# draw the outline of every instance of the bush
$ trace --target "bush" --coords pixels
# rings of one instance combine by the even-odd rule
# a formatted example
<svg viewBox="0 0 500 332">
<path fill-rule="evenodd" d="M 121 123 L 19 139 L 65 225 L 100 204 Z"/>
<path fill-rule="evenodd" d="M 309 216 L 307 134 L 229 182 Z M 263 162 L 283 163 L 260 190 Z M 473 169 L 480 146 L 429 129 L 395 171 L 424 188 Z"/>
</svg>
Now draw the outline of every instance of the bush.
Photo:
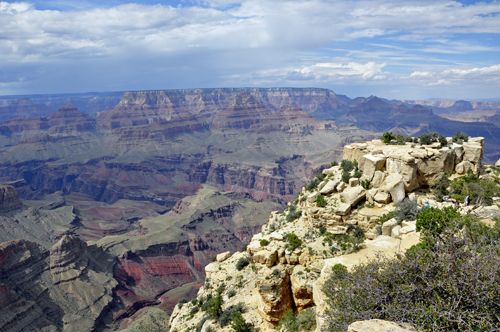
<svg viewBox="0 0 500 332">
<path fill-rule="evenodd" d="M 218 294 L 218 295 L 212 298 L 208 301 L 207 302 L 206 311 L 210 318 L 213 319 L 218 319 L 219 317 L 222 313 L 222 308 L 223 300 L 221 294 Z"/>
<path fill-rule="evenodd" d="M 399 134 L 396 137 L 397 145 L 405 145 L 406 141 L 403 135 Z"/>
<path fill-rule="evenodd" d="M 432 138 L 430 134 L 425 133 L 420 136 L 419 135 L 419 140 L 421 145 L 427 145 L 432 144 Z"/>
<path fill-rule="evenodd" d="M 286 215 L 286 220 L 287 222 L 291 222 L 299 218 L 302 214 L 302 212 L 301 211 L 297 211 L 296 208 L 297 208 L 295 204 L 294 206 L 293 203 L 289 208 L 289 212 L 287 216 Z"/>
<path fill-rule="evenodd" d="M 320 235 L 324 235 L 326 231 L 326 227 L 325 226 L 321 226 L 320 225 L 319 230 Z"/>
<path fill-rule="evenodd" d="M 260 242 L 260 246 L 264 246 L 263 247 L 268 245 L 270 242 L 266 239 L 261 239 Z"/>
<path fill-rule="evenodd" d="M 452 141 L 455 142 L 468 142 L 469 136 L 463 132 L 457 131 L 452 137 Z"/>
<path fill-rule="evenodd" d="M 340 169 L 342 169 L 344 171 L 349 172 L 353 170 L 355 166 L 354 167 L 354 163 L 348 160 L 342 160 L 341 164 L 340 165 Z"/>
<path fill-rule="evenodd" d="M 216 292 L 218 292 L 216 293 L 220 295 L 221 294 L 225 291 L 226 285 L 225 287 L 225 283 L 223 283 L 217 288 Z"/>
<path fill-rule="evenodd" d="M 235 332 L 251 332 L 250 327 L 246 322 L 240 312 L 237 312 L 233 314 L 232 318 L 232 322 L 231 326 Z"/>
<path fill-rule="evenodd" d="M 201 332 L 202 329 L 204 324 L 209 318 L 210 317 L 205 316 L 195 327 L 195 331 L 197 332 Z"/>
<path fill-rule="evenodd" d="M 219 324 L 221 327 L 225 327 L 231 320 L 234 314 L 234 313 L 238 312 L 239 313 L 244 312 L 244 305 L 241 303 L 236 304 L 238 305 L 231 306 L 225 310 L 224 311 L 220 316 L 218 320 Z"/>
<path fill-rule="evenodd" d="M 497 197 L 500 196 L 500 190 L 495 181 L 489 180 L 479 180 L 472 170 L 469 169 L 466 175 L 452 180 L 450 184 L 452 197 L 463 203 L 466 196 L 469 196 L 470 203 L 478 205 L 491 205 L 493 202 L 493 197 Z"/>
<path fill-rule="evenodd" d="M 316 178 L 315 178 L 310 181 L 310 182 L 305 185 L 305 189 L 309 191 L 311 191 L 317 187 L 320 182 L 320 180 Z"/>
<path fill-rule="evenodd" d="M 236 290 L 232 289 L 228 292 L 228 298 L 231 298 L 235 296 L 236 294 Z"/>
<path fill-rule="evenodd" d="M 323 195 L 321 194 L 319 194 L 316 199 L 316 203 L 317 207 L 325 207 L 327 204 Z"/>
<path fill-rule="evenodd" d="M 448 142 L 445 136 L 443 135 L 439 135 L 438 140 L 443 148 L 445 146 L 449 143 Z"/>
<path fill-rule="evenodd" d="M 239 251 L 241 252 L 245 252 L 247 251 L 248 243 L 243 243 Z"/>
<path fill-rule="evenodd" d="M 367 179 L 363 180 L 361 180 L 360 183 L 362 187 L 366 190 L 370 190 L 372 188 L 371 181 Z"/>
<path fill-rule="evenodd" d="M 419 214 L 421 210 L 417 204 L 417 199 L 415 198 L 412 200 L 406 198 L 400 202 L 395 204 L 396 208 L 394 211 L 395 217 L 400 225 L 402 221 L 406 220 L 410 221 L 411 220 L 415 220 Z"/>
<path fill-rule="evenodd" d="M 353 232 L 353 236 L 358 239 L 363 240 L 364 240 L 365 236 L 364 230 L 358 225 L 357 224 Z"/>
<path fill-rule="evenodd" d="M 292 251 L 298 247 L 302 245 L 302 240 L 298 238 L 298 236 L 294 233 L 293 232 L 288 235 L 287 240 L 289 244 L 289 249 Z"/>
<path fill-rule="evenodd" d="M 333 167 L 337 165 L 337 161 L 333 161 L 332 163 L 331 161 L 331 166 Z"/>
<path fill-rule="evenodd" d="M 315 325 L 316 317 L 313 309 L 302 310 L 296 317 L 291 309 L 284 313 L 282 318 L 278 324 L 277 330 L 284 328 L 286 332 L 291 332 L 308 331 Z"/>
<path fill-rule="evenodd" d="M 427 218 L 442 217 L 442 228 L 437 232 L 426 231 L 421 234 L 428 246 L 427 248 L 417 245 L 393 259 L 380 257 L 366 264 L 354 266 L 350 273 L 340 267 L 326 283 L 323 290 L 328 298 L 329 308 L 326 312 L 327 331 L 345 331 L 348 325 L 355 321 L 378 318 L 391 321 L 411 323 L 420 330 L 445 331 L 498 331 L 500 308 L 498 301 L 500 297 L 500 256 L 500 225 L 491 228 L 470 217 L 462 218 L 456 215 L 450 210 L 442 211 L 432 208 L 419 214 L 420 228 L 424 225 L 435 226 L 436 222 Z"/>
<path fill-rule="evenodd" d="M 196 314 L 199 310 L 199 307 L 197 306 L 195 306 L 191 308 L 190 313 L 192 315 Z"/>
<path fill-rule="evenodd" d="M 393 218 L 395 218 L 395 214 L 394 211 L 392 211 L 385 214 L 384 214 L 378 218 L 377 223 L 377 224 L 381 225 L 385 222 Z"/>
<path fill-rule="evenodd" d="M 240 271 L 248 265 L 249 265 L 250 261 L 246 258 L 242 257 L 237 261 L 236 267 L 238 271 Z"/>
<path fill-rule="evenodd" d="M 413 138 L 408 136 L 408 137 L 405 138 L 405 142 L 412 143 L 413 143 Z"/>
<path fill-rule="evenodd" d="M 448 188 L 450 185 L 449 174 L 447 173 L 446 172 L 438 182 L 437 181 L 433 187 L 432 185 L 433 192 L 438 199 L 440 199 L 444 196 L 449 194 Z"/>
<path fill-rule="evenodd" d="M 385 132 L 381 138 L 380 137 L 381 141 L 382 141 L 386 144 L 390 143 L 391 139 L 392 140 L 397 138 L 391 133 L 393 132 Z"/>
<path fill-rule="evenodd" d="M 278 269 L 274 269 L 272 272 L 272 274 L 276 277 L 278 277 L 280 275 L 280 271 Z"/>
<path fill-rule="evenodd" d="M 351 178 L 351 176 L 349 172 L 343 171 L 341 179 L 344 183 L 348 183 L 350 178 Z"/>
</svg>

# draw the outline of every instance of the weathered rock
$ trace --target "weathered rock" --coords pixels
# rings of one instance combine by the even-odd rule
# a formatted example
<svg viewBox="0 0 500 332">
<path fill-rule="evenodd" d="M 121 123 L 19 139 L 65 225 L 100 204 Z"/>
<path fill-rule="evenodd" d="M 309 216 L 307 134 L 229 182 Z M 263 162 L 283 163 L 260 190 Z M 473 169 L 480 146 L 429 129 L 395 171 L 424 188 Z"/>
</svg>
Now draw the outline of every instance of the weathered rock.
<svg viewBox="0 0 500 332">
<path fill-rule="evenodd" d="M 382 190 L 381 190 L 377 192 L 378 193 L 374 196 L 373 200 L 377 202 L 377 203 L 388 204 L 391 200 L 391 196 L 386 191 Z"/>
<path fill-rule="evenodd" d="M 334 213 L 337 215 L 341 216 L 345 216 L 345 215 L 349 214 L 349 213 L 351 209 L 351 205 L 346 203 L 341 203 L 336 207 L 335 208 Z"/>
<path fill-rule="evenodd" d="M 217 262 L 222 262 L 229 258 L 231 256 L 231 252 L 229 251 L 222 253 L 217 255 L 216 258 Z"/>
<path fill-rule="evenodd" d="M 500 167 L 500 159 L 495 163 L 495 167 Z"/>
<path fill-rule="evenodd" d="M 362 160 L 364 161 L 363 173 L 363 177 L 371 181 L 376 171 L 381 171 L 385 164 L 386 157 L 383 155 L 378 155 L 368 154 L 364 156 L 363 156 Z"/>
<path fill-rule="evenodd" d="M 387 159 L 386 164 L 387 174 L 396 173 L 401 175 L 403 179 L 406 192 L 407 191 L 412 191 L 420 186 L 417 177 L 417 166 L 414 158 L 406 154 L 396 154 L 392 155 Z"/>
<path fill-rule="evenodd" d="M 394 218 L 391 219 L 387 221 L 382 224 L 382 235 L 389 236 L 391 236 L 392 232 L 392 230 L 396 225 L 397 227 L 397 220 Z"/>
<path fill-rule="evenodd" d="M 319 191 L 320 194 L 327 195 L 333 193 L 335 190 L 335 186 L 336 182 L 331 180 Z"/>
<path fill-rule="evenodd" d="M 337 189 L 336 187 L 337 192 L 342 192 L 346 187 L 347 186 L 346 183 L 342 182 L 337 186 Z"/>
<path fill-rule="evenodd" d="M 349 181 L 349 187 L 355 187 L 359 185 L 359 179 L 357 178 L 350 178 Z"/>
<path fill-rule="evenodd" d="M 463 160 L 472 162 L 474 164 L 478 164 L 482 158 L 483 157 L 482 155 L 483 149 L 480 143 L 471 141 L 463 144 L 464 151 Z"/>
<path fill-rule="evenodd" d="M 313 283 L 316 279 L 304 278 L 303 276 L 306 272 L 304 266 L 298 264 L 294 269 L 292 274 L 290 278 L 291 282 L 291 288 L 294 302 L 299 312 L 300 311 L 308 306 L 313 303 Z"/>
<path fill-rule="evenodd" d="M 392 228 L 391 235 L 391 237 L 396 237 L 400 235 L 399 232 L 401 228 L 401 226 L 400 225 L 396 225 L 396 226 Z"/>
<path fill-rule="evenodd" d="M 372 183 L 373 188 L 378 188 L 382 186 L 386 177 L 386 174 L 380 171 L 376 171 L 373 178 Z"/>
<path fill-rule="evenodd" d="M 277 232 L 274 232 L 269 235 L 270 239 L 277 241 L 283 241 L 283 235 Z"/>
<path fill-rule="evenodd" d="M 393 201 L 397 203 L 401 202 L 404 199 L 405 195 L 405 190 L 404 183 L 403 179 L 401 175 L 396 173 L 392 173 L 385 179 L 384 184 L 385 189 L 389 192 L 391 196 Z"/>
<path fill-rule="evenodd" d="M 416 332 L 417 330 L 412 327 L 406 326 L 408 327 L 403 327 L 395 323 L 387 321 L 376 319 L 371 319 L 373 320 L 360 321 L 352 323 L 348 328 L 346 332 Z"/>
<path fill-rule="evenodd" d="M 455 172 L 460 175 L 462 175 L 466 173 L 469 169 L 474 169 L 474 165 L 471 162 L 467 161 L 463 161 L 459 163 L 458 163 L 455 168 Z"/>
<path fill-rule="evenodd" d="M 416 225 L 410 225 L 402 227 L 399 230 L 399 234 L 400 236 L 403 235 L 416 231 Z"/>
<path fill-rule="evenodd" d="M 13 210 L 21 207 L 22 206 L 22 202 L 19 198 L 17 193 L 14 187 L 9 185 L 0 185 L 0 212 Z"/>
<path fill-rule="evenodd" d="M 262 250 L 257 252 L 252 256 L 252 260 L 256 263 L 258 263 L 268 266 L 266 267 L 271 267 L 275 264 L 278 259 L 277 250 L 273 248 L 269 249 L 271 250 Z"/>
<path fill-rule="evenodd" d="M 307 201 L 310 202 L 315 202 L 317 198 L 320 193 L 318 192 L 314 192 L 316 193 L 309 194 L 307 197 Z"/>
<path fill-rule="evenodd" d="M 370 204 L 374 205 L 374 198 L 378 191 L 378 189 L 374 189 L 376 188 L 366 191 L 366 198 L 369 203 Z"/>
<path fill-rule="evenodd" d="M 366 197 L 366 193 L 365 189 L 360 186 L 356 186 L 358 187 L 351 187 L 344 190 L 341 194 L 343 198 L 345 203 L 351 205 L 349 206 L 353 207 L 359 202 Z"/>
<path fill-rule="evenodd" d="M 281 267 L 277 267 L 279 274 L 266 279 L 262 276 L 257 283 L 257 287 L 260 297 L 258 312 L 263 318 L 269 322 L 278 322 L 281 318 L 284 312 L 285 312 L 292 308 L 293 304 L 290 283 L 290 278 L 286 270 Z"/>
</svg>

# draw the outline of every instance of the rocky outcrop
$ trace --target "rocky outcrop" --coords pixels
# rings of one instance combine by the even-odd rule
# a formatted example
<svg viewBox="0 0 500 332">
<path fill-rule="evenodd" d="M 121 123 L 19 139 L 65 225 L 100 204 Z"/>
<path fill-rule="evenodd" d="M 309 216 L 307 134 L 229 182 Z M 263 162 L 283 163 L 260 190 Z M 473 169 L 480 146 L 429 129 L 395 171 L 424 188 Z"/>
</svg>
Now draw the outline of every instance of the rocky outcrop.
<svg viewBox="0 0 500 332">
<path fill-rule="evenodd" d="M 22 206 L 22 202 L 19 198 L 17 193 L 14 187 L 9 185 L 0 185 L 0 212 L 8 211 L 17 209 L 21 207 Z"/>
<path fill-rule="evenodd" d="M 86 114 L 80 111 L 76 108 L 68 104 L 68 105 L 60 109 L 56 112 L 52 113 L 47 116 L 47 119 L 49 126 L 54 127 L 64 127 L 65 130 L 73 130 L 82 131 L 95 130 L 96 122 Z M 63 128 L 59 128 L 60 132 Z"/>
</svg>

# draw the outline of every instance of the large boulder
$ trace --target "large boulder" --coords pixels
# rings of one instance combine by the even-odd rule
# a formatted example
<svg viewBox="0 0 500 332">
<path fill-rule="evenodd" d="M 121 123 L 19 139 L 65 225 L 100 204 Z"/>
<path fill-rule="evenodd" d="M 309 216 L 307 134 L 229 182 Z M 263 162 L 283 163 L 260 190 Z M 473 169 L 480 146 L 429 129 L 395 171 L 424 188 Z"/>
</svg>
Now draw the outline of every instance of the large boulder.
<svg viewBox="0 0 500 332">
<path fill-rule="evenodd" d="M 313 285 L 316 279 L 307 278 L 307 271 L 304 266 L 298 264 L 293 270 L 293 272 L 290 278 L 291 282 L 291 286 L 293 298 L 296 307 L 298 311 L 300 311 L 308 306 L 313 303 Z M 306 278 L 303 276 L 306 275 Z"/>
<path fill-rule="evenodd" d="M 386 169 L 389 174 L 395 173 L 400 174 L 403 178 L 405 190 L 410 192 L 419 187 L 419 183 L 417 179 L 417 166 L 415 162 L 415 158 L 405 153 L 391 155 L 386 162 Z"/>
<path fill-rule="evenodd" d="M 478 142 L 470 141 L 472 142 L 464 143 L 463 145 L 464 151 L 463 160 L 465 161 L 469 161 L 475 164 L 478 164 L 481 160 L 483 156 L 482 155 L 483 150 L 481 144 Z"/>
<path fill-rule="evenodd" d="M 335 190 L 335 186 L 336 182 L 332 180 L 331 180 L 318 192 L 323 195 L 327 195 L 333 193 Z"/>
<path fill-rule="evenodd" d="M 417 159 L 417 163 L 418 179 L 420 185 L 426 185 L 431 186 L 438 182 L 441 179 L 445 172 L 448 173 L 453 173 L 455 166 L 455 152 L 451 149 L 444 148 L 439 150 L 428 150 L 429 157 L 425 159 Z"/>
<path fill-rule="evenodd" d="M 348 160 L 354 162 L 355 160 L 359 162 L 360 162 L 362 157 L 367 153 L 366 148 L 367 150 L 368 144 L 366 143 L 355 143 L 348 145 L 344 146 L 343 154 L 343 158 L 344 160 Z"/>
<path fill-rule="evenodd" d="M 343 216 L 348 215 L 351 209 L 351 205 L 346 203 L 341 203 L 336 207 L 335 208 L 334 212 L 336 215 Z"/>
<path fill-rule="evenodd" d="M 397 220 L 394 218 L 391 219 L 387 221 L 382 224 L 382 235 L 389 236 L 391 236 L 392 232 L 392 229 L 398 225 Z"/>
<path fill-rule="evenodd" d="M 373 178 L 372 183 L 373 188 L 378 188 L 382 186 L 386 177 L 386 174 L 381 171 L 376 171 Z"/>
<path fill-rule="evenodd" d="M 469 169 L 474 169 L 474 165 L 471 162 L 467 161 L 462 161 L 455 166 L 455 172 L 460 175 L 462 175 L 466 173 Z"/>
<path fill-rule="evenodd" d="M 390 203 L 391 199 L 391 197 L 388 192 L 387 192 L 383 190 L 379 190 L 373 198 L 374 201 L 378 203 L 386 204 Z"/>
<path fill-rule="evenodd" d="M 384 182 L 384 186 L 386 191 L 390 193 L 392 199 L 395 203 L 399 203 L 400 202 L 404 199 L 405 195 L 405 187 L 404 183 L 403 178 L 400 174 L 394 173 L 392 173 L 387 176 Z"/>
<path fill-rule="evenodd" d="M 362 157 L 363 164 L 363 178 L 367 179 L 371 181 L 376 171 L 381 171 L 384 166 L 386 161 L 386 157 L 383 155 L 376 155 L 368 154 Z"/>
<path fill-rule="evenodd" d="M 365 189 L 360 186 L 356 186 L 358 187 L 350 187 L 344 190 L 341 194 L 345 203 L 351 205 L 349 206 L 353 207 L 359 202 L 366 197 L 366 194 Z"/>
</svg>

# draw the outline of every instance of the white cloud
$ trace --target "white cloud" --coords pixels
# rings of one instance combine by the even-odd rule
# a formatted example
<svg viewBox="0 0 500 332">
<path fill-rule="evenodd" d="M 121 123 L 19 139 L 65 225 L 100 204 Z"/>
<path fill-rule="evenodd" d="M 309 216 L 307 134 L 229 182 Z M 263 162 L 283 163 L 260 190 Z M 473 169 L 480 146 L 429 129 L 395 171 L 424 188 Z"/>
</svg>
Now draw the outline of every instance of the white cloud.
<svg viewBox="0 0 500 332">
<path fill-rule="evenodd" d="M 21 3 L 10 3 L 2 1 L 0 1 L 0 15 L 3 14 L 7 14 L 11 15 L 29 10 L 32 6 L 31 4 L 27 3 L 19 2 Z"/>
</svg>

